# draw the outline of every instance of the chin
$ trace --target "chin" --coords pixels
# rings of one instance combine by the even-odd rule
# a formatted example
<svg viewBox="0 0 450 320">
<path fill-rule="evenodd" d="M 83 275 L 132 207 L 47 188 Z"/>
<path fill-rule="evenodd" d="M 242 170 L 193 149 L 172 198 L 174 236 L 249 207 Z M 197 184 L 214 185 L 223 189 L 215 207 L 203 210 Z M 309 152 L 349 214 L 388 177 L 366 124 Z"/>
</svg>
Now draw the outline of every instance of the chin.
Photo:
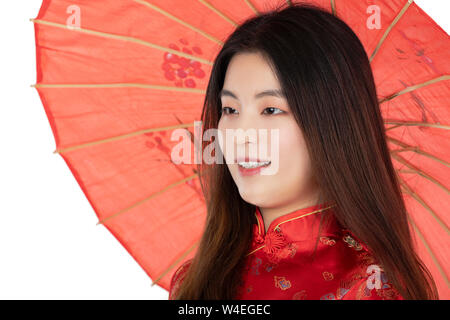
<svg viewBox="0 0 450 320">
<path fill-rule="evenodd" d="M 242 199 L 251 204 L 259 206 L 262 205 L 262 207 L 269 197 L 268 190 L 263 187 L 260 186 L 260 188 L 249 187 L 243 188 L 239 188 L 239 192 Z"/>
</svg>

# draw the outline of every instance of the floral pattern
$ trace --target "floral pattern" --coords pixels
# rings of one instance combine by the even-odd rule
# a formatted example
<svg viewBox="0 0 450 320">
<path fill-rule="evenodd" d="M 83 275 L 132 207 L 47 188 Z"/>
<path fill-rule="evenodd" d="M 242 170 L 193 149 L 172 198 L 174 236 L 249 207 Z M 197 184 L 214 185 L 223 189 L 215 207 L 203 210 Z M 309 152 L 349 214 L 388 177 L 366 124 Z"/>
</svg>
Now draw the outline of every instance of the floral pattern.
<svg viewBox="0 0 450 320">
<path fill-rule="evenodd" d="M 270 226 L 265 234 L 262 214 L 257 210 L 251 249 L 249 258 L 250 271 L 244 273 L 242 288 L 235 299 L 280 299 L 299 300 L 310 299 L 333 300 L 362 299 L 403 299 L 388 281 L 382 270 L 381 266 L 377 265 L 371 251 L 348 230 L 342 227 L 332 214 L 331 221 L 322 227 L 322 231 L 318 238 L 309 236 L 308 230 L 317 231 L 320 212 L 315 206 L 297 211 L 277 219 L 275 228 Z M 253 288 L 251 292 L 244 290 L 250 286 Z"/>
<path fill-rule="evenodd" d="M 291 282 L 288 280 L 283 276 L 282 277 L 274 276 L 275 287 L 278 288 L 280 288 L 282 290 L 286 290 L 290 288 L 291 288 Z"/>
<path fill-rule="evenodd" d="M 351 247 L 358 251 L 362 250 L 362 245 L 349 235 L 348 234 L 343 237 L 343 241 L 347 243 L 349 247 Z"/>
<path fill-rule="evenodd" d="M 175 86 L 180 87 L 195 88 L 197 85 L 195 79 L 196 78 L 200 79 L 205 77 L 205 73 L 200 62 L 195 60 L 180 56 L 171 52 L 165 52 L 163 55 L 163 63 L 161 64 L 161 68 L 164 73 L 164 77 L 168 80 L 174 82 Z M 202 55 L 202 51 L 200 47 L 196 46 L 190 47 L 187 39 L 181 38 L 178 44 L 170 43 L 168 47 L 174 50 L 182 52 L 191 55 Z"/>
<path fill-rule="evenodd" d="M 301 300 L 309 299 L 320 300 L 375 300 L 390 299 L 400 300 L 404 299 L 388 280 L 381 265 L 377 263 L 370 250 L 347 230 L 342 228 L 335 218 L 323 228 L 319 238 L 310 237 L 309 230 L 316 230 L 318 218 L 314 214 L 319 215 L 321 211 L 317 210 L 317 206 L 313 206 L 289 214 L 285 217 L 278 218 L 276 228 L 271 228 L 264 234 L 262 215 L 257 210 L 252 242 L 253 246 L 247 257 L 242 278 L 235 299 L 256 300 L 264 299 Z M 177 270 L 172 281 L 171 292 L 178 287 L 181 276 Z M 311 256 L 314 251 L 314 259 L 305 258 Z M 322 245 L 315 246 L 319 240 Z"/>
</svg>

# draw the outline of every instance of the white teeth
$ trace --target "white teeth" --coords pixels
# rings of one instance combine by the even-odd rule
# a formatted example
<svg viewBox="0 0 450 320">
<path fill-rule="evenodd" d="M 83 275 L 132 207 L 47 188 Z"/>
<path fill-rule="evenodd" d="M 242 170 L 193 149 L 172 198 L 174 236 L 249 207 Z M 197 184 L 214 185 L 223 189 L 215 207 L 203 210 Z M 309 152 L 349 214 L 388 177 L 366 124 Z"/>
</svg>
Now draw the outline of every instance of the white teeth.
<svg viewBox="0 0 450 320">
<path fill-rule="evenodd" d="M 271 161 L 267 161 L 265 162 L 241 162 L 237 163 L 240 164 L 238 165 L 244 168 L 254 168 L 258 167 L 265 166 L 271 163 Z"/>
</svg>

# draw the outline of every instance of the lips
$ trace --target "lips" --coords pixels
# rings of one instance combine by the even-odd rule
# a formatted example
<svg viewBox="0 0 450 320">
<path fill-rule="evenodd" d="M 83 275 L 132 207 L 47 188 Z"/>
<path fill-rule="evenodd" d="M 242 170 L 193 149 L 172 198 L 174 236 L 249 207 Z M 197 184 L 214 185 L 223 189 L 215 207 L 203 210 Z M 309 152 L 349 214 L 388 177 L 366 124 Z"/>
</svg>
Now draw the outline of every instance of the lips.
<svg viewBox="0 0 450 320">
<path fill-rule="evenodd" d="M 270 165 L 269 163 L 268 165 L 256 167 L 254 168 L 245 168 L 239 165 L 238 166 L 239 173 L 243 176 L 250 176 L 259 174 L 262 169 Z"/>
<path fill-rule="evenodd" d="M 239 173 L 243 176 L 249 176 L 259 174 L 262 168 L 268 167 L 271 163 L 271 161 L 269 160 L 264 160 L 247 157 L 239 157 L 235 159 L 238 165 Z M 249 166 L 245 167 L 240 165 L 240 163 L 243 162 L 249 163 Z M 265 164 L 258 166 L 254 166 L 259 163 L 265 163 Z M 253 167 L 252 165 L 253 162 Z"/>
</svg>

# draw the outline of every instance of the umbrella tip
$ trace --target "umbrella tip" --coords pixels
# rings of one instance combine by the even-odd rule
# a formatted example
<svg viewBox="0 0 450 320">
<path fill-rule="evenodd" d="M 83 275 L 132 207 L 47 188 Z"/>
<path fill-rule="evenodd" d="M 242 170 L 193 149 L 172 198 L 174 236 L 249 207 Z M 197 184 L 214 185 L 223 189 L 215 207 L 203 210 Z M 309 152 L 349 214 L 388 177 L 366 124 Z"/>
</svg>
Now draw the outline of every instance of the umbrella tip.
<svg viewBox="0 0 450 320">
<path fill-rule="evenodd" d="M 34 22 L 35 19 L 31 18 L 30 17 L 29 21 Z"/>
</svg>

